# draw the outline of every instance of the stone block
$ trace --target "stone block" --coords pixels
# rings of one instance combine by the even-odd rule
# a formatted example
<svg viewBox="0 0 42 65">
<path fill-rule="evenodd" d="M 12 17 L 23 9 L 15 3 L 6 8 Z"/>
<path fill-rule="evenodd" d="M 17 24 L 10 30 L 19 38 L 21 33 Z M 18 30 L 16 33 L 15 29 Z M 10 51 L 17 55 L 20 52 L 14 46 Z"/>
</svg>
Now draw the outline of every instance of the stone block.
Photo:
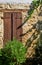
<svg viewBox="0 0 42 65">
<path fill-rule="evenodd" d="M 3 12 L 0 12 L 0 17 L 3 17 Z"/>
<path fill-rule="evenodd" d="M 0 38 L 0 48 L 4 47 L 3 46 L 3 40 L 1 36 Z"/>
</svg>

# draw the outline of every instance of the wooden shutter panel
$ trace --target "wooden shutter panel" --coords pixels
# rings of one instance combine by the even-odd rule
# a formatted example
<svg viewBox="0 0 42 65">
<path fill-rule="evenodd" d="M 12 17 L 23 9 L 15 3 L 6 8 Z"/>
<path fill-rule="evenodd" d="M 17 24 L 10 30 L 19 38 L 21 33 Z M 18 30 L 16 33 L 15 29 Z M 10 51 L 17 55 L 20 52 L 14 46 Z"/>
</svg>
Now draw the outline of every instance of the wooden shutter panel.
<svg viewBox="0 0 42 65">
<path fill-rule="evenodd" d="M 16 16 L 18 15 L 15 13 L 13 13 L 13 39 L 16 38 L 17 38 L 17 30 L 16 32 L 17 25 Z"/>
<path fill-rule="evenodd" d="M 17 28 L 18 26 L 22 24 L 22 13 L 20 12 L 14 12 L 13 17 L 13 36 L 15 36 L 18 40 L 22 41 L 22 38 L 20 36 L 22 33 L 22 28 L 18 29 Z"/>
<path fill-rule="evenodd" d="M 11 13 L 4 13 L 4 43 L 9 42 L 7 41 L 11 40 Z"/>
<path fill-rule="evenodd" d="M 21 12 L 18 12 L 17 15 L 17 27 L 21 25 L 22 23 L 22 16 Z M 22 40 L 23 39 L 19 36 L 22 34 L 22 27 L 18 29 L 17 30 L 17 40 L 18 38 L 21 42 Z"/>
</svg>

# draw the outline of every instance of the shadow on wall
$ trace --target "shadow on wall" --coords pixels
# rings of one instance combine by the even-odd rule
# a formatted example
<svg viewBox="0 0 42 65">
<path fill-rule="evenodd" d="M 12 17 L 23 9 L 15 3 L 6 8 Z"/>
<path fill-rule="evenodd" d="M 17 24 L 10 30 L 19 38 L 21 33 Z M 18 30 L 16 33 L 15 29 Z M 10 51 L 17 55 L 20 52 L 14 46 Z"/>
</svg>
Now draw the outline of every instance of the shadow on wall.
<svg viewBox="0 0 42 65">
<path fill-rule="evenodd" d="M 42 65 L 42 59 L 38 58 L 27 58 L 26 62 L 21 65 Z"/>
</svg>

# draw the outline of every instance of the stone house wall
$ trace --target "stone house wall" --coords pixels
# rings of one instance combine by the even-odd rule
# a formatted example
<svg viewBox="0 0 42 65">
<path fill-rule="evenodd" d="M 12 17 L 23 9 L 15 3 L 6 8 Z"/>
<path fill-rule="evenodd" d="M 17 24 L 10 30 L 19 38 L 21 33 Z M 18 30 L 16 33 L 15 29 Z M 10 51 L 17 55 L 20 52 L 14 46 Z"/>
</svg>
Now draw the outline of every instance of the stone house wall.
<svg viewBox="0 0 42 65">
<path fill-rule="evenodd" d="M 0 47 L 1 49 L 3 46 L 3 40 L 4 28 L 3 19 L 2 21 L 1 17 L 3 17 L 3 12 L 0 12 Z"/>
<path fill-rule="evenodd" d="M 4 19 L 2 19 L 2 16 L 4 18 L 4 12 L 21 12 L 22 14 L 22 18 L 24 18 L 24 14 L 26 14 L 26 13 L 29 8 L 27 4 L 26 5 L 22 4 L 14 4 L 16 5 L 10 4 L 12 5 L 8 4 L 0 4 L 0 48 L 4 47 L 3 46 L 4 34 Z M 22 21 L 23 21 L 23 20 L 22 19 Z"/>
<path fill-rule="evenodd" d="M 40 12 L 42 13 L 40 9 L 39 8 L 41 7 L 39 6 L 37 10 L 34 10 L 34 12 L 31 17 L 23 26 L 23 34 L 26 33 L 23 37 L 22 35 L 22 40 L 25 46 L 27 43 L 27 45 L 30 44 L 30 48 L 29 46 L 27 50 L 27 55 L 26 53 L 27 57 L 33 57 L 35 54 L 35 50 L 36 44 L 39 38 L 39 34 L 40 35 L 38 31 L 37 30 L 37 26 L 36 26 L 38 21 L 41 21 L 42 23 L 42 16 L 37 15 L 41 13 Z M 28 15 L 26 13 L 22 16 L 24 17 L 23 20 L 25 19 L 25 15 Z M 36 25 L 35 26 L 35 24 L 36 24 Z M 35 28 L 34 29 L 34 27 L 35 27 Z M 33 41 L 32 42 L 32 40 L 33 40 Z"/>
<path fill-rule="evenodd" d="M 26 43 L 30 43 L 27 41 L 28 40 L 32 41 L 32 42 L 30 42 L 31 44 L 30 47 L 28 48 L 28 50 L 27 50 L 27 54 L 26 53 L 27 57 L 32 57 L 35 54 L 35 47 L 36 47 L 36 43 L 39 37 L 38 32 L 36 31 L 36 28 L 33 28 L 34 25 L 38 22 L 38 14 L 36 10 L 34 12 L 29 20 L 22 26 L 22 29 L 23 29 L 23 34 L 26 33 L 24 36 L 22 36 L 22 41 L 24 45 L 26 45 Z M 6 9 L 6 10 L 9 9 L 9 10 L 11 9 L 12 10 L 13 9 L 14 10 L 15 9 L 17 11 L 16 9 L 20 9 L 18 11 L 21 11 L 22 12 L 22 24 L 24 21 L 26 19 L 27 13 L 28 12 L 29 6 L 28 4 L 18 4 L 18 5 L 10 5 L 10 4 L 0 4 L 0 48 L 2 48 L 3 47 L 3 39 L 4 39 L 4 20 L 3 19 L 1 19 L 1 17 L 3 17 L 4 12 L 2 11 L 3 8 L 3 10 Z M 36 39 L 33 39 L 34 38 L 34 36 L 37 36 Z M 40 12 L 38 7 L 38 12 Z M 39 18 L 42 20 L 42 17 Z M 33 34 L 35 35 L 33 36 Z M 22 11 L 21 11 L 22 10 Z M 27 33 L 26 32 L 27 32 Z M 33 41 L 32 41 L 33 40 Z"/>
</svg>

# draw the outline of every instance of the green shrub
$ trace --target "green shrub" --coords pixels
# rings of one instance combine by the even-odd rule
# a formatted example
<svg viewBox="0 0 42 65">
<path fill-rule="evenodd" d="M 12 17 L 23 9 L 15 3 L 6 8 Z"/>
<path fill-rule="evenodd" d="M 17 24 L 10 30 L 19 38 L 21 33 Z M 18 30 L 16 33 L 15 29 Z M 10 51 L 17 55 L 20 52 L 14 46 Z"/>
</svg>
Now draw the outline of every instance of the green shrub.
<svg viewBox="0 0 42 65">
<path fill-rule="evenodd" d="M 25 61 L 26 59 L 25 55 L 26 51 L 26 49 L 23 44 L 19 41 L 15 39 L 14 40 L 7 43 L 3 49 L 1 49 L 0 56 L 0 61 L 1 65 L 19 65 Z"/>
</svg>

